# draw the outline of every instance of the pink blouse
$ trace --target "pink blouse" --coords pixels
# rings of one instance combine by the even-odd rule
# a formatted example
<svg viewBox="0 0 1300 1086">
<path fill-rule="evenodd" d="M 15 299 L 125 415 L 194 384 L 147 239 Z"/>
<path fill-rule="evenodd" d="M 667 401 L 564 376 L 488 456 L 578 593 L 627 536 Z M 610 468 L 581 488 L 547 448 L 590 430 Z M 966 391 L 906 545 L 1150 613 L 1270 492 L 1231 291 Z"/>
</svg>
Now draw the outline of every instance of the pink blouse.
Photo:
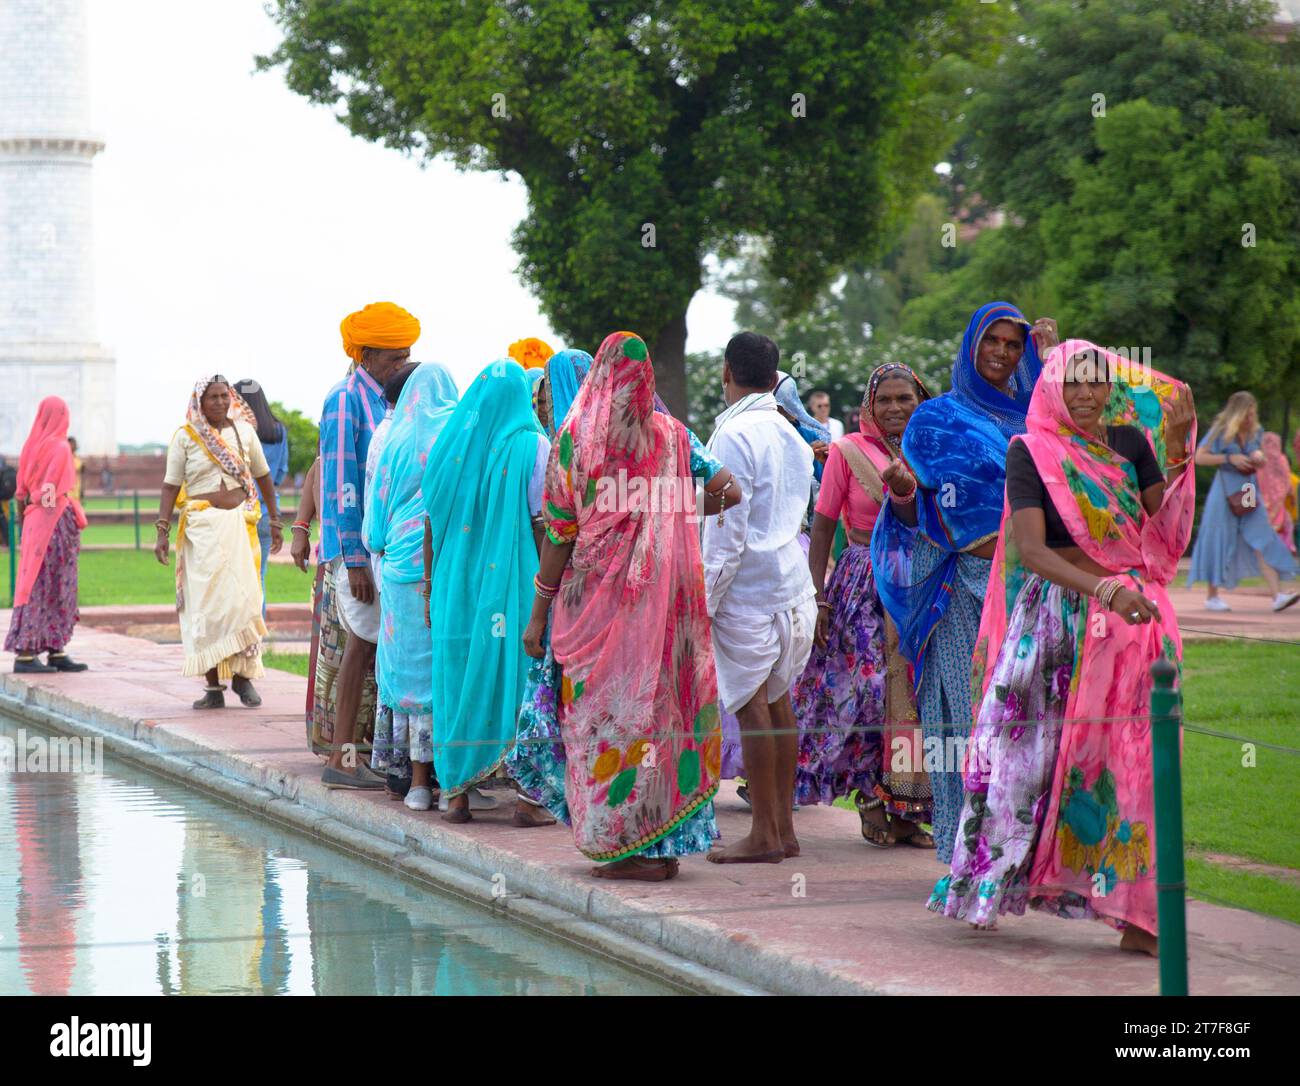
<svg viewBox="0 0 1300 1086">
<path fill-rule="evenodd" d="M 871 532 L 881 509 L 881 505 L 872 500 L 852 472 L 837 443 L 833 443 L 824 466 L 819 494 L 814 511 L 834 520 L 844 517 L 850 529 Z"/>
</svg>

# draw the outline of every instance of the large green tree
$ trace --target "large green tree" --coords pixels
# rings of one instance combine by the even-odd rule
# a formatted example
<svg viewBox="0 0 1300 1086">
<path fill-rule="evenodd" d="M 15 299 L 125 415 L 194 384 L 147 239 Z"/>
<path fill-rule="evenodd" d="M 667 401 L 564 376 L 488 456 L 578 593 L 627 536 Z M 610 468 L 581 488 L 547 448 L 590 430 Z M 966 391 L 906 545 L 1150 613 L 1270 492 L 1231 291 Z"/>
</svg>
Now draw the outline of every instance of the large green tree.
<svg viewBox="0 0 1300 1086">
<path fill-rule="evenodd" d="M 292 90 L 333 109 L 354 134 L 426 157 L 448 155 L 459 167 L 516 173 L 528 187 L 529 211 L 514 236 L 521 272 L 557 329 L 569 340 L 592 348 L 614 328 L 634 328 L 652 343 L 660 391 L 675 410 L 685 409 L 686 310 L 702 281 L 702 261 L 711 251 L 727 254 L 744 238 L 762 238 L 775 285 L 775 303 L 788 313 L 807 305 L 844 264 L 876 251 L 946 142 L 953 57 L 987 53 L 1006 7 L 955 0 L 543 0 L 274 0 L 272 10 L 285 37 L 260 66 L 281 67 Z"/>
<path fill-rule="evenodd" d="M 1300 95 L 1295 43 L 1274 43 L 1262 32 L 1275 15 L 1271 0 L 1052 0 L 1025 6 L 1020 32 L 1001 63 L 976 80 L 960 165 L 964 183 L 1010 214 L 1009 226 L 980 235 L 967 263 L 902 312 L 905 331 L 929 336 L 990 297 L 1006 297 L 1028 310 L 1058 317 L 1062 331 L 1109 345 L 1151 348 L 1152 364 L 1192 381 L 1203 414 L 1212 413 L 1234 388 L 1255 389 L 1272 420 L 1286 426 L 1287 404 L 1300 396 Z"/>
</svg>

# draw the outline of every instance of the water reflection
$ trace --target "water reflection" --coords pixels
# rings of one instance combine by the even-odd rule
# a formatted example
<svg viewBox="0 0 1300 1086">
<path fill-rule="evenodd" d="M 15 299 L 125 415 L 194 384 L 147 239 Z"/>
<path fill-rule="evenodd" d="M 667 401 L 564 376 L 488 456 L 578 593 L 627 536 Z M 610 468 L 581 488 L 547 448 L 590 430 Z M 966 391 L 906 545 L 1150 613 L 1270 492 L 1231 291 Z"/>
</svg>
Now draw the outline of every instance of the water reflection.
<svg viewBox="0 0 1300 1086">
<path fill-rule="evenodd" d="M 0 994 L 576 994 L 669 993 L 666 985 L 500 919 L 487 909 L 435 894 L 316 843 L 108 758 L 102 774 L 0 772 L 0 850 Z M 15 736 L 17 724 L 0 717 L 0 736 Z"/>
</svg>

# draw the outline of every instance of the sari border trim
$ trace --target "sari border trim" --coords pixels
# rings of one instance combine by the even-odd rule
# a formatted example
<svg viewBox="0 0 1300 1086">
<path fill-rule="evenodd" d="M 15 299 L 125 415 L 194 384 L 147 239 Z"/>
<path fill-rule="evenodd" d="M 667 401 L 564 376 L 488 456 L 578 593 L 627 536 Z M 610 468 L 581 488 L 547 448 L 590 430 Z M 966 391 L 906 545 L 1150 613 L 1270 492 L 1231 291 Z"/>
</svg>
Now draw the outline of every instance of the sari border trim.
<svg viewBox="0 0 1300 1086">
<path fill-rule="evenodd" d="M 715 781 L 709 790 L 699 796 L 684 807 L 663 827 L 639 839 L 634 844 L 621 849 L 597 853 L 581 850 L 587 858 L 604 862 L 610 862 L 632 857 L 661 840 L 676 829 L 688 818 L 692 816 L 715 796 L 719 788 L 719 782 Z"/>
<path fill-rule="evenodd" d="M 496 775 L 504 766 L 510 754 L 517 744 L 517 738 L 511 738 L 505 745 L 504 749 L 497 760 L 456 788 L 446 790 L 446 794 L 449 799 L 458 797 L 484 781 Z M 435 773 L 436 771 L 436 755 L 435 757 Z M 436 751 L 436 741 L 434 745 Z"/>
</svg>

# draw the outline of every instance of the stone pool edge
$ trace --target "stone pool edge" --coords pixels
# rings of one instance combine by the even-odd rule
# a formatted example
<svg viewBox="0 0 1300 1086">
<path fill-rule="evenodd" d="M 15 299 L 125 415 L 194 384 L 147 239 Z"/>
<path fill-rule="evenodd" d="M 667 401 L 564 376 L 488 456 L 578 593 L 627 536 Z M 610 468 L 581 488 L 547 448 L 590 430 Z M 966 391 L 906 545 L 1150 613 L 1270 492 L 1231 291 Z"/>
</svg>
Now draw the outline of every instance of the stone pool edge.
<svg viewBox="0 0 1300 1086">
<path fill-rule="evenodd" d="M 59 733 L 101 738 L 112 755 L 212 795 L 400 874 L 511 917 L 522 923 L 698 994 L 867 995 L 877 991 L 851 978 L 728 935 L 713 924 L 687 915 L 662 915 L 543 865 L 429 826 L 423 834 L 411 834 L 377 817 L 383 810 L 348 793 L 328 791 L 316 781 L 257 763 L 252 756 L 217 751 L 157 726 L 108 711 L 4 673 L 0 678 L 0 707 Z M 498 883 L 507 890 L 499 898 L 491 893 Z"/>
</svg>

